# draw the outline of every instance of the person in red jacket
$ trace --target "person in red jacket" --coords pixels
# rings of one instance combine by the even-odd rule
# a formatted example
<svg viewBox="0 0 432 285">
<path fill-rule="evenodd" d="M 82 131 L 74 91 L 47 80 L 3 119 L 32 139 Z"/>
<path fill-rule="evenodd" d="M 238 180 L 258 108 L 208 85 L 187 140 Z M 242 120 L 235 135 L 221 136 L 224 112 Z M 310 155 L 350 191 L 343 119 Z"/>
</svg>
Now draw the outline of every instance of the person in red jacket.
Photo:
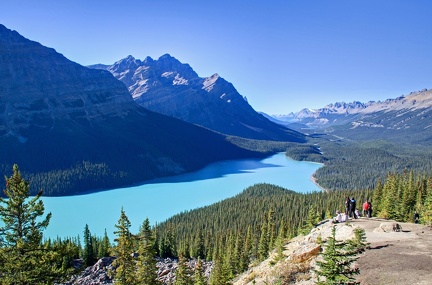
<svg viewBox="0 0 432 285">
<path fill-rule="evenodd" d="M 366 200 L 363 205 L 363 215 L 368 218 L 370 218 L 370 214 L 369 210 L 370 204 L 368 200 Z"/>
</svg>

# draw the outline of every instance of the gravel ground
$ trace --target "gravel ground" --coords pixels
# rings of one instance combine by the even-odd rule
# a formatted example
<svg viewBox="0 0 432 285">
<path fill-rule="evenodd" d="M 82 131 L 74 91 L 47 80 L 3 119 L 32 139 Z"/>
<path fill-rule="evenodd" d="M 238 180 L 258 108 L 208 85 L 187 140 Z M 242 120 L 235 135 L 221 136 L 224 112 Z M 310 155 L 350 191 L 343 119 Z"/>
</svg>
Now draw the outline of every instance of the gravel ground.
<svg viewBox="0 0 432 285">
<path fill-rule="evenodd" d="M 402 231 L 396 232 L 392 230 L 393 222 L 374 218 L 370 219 L 361 218 L 350 222 L 365 229 L 368 242 L 370 242 L 370 250 L 368 250 L 358 259 L 358 263 L 360 270 L 360 275 L 356 278 L 363 285 L 423 285 L 432 285 L 432 231 L 430 227 L 411 223 L 398 223 L 402 226 Z"/>
</svg>

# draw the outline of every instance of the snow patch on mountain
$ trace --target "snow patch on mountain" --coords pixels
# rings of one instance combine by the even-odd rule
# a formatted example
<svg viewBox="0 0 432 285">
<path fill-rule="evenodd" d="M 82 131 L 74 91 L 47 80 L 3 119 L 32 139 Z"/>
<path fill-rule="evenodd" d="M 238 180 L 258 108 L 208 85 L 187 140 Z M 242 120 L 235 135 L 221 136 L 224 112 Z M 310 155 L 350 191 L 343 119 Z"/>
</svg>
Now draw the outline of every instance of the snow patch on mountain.
<svg viewBox="0 0 432 285">
<path fill-rule="evenodd" d="M 173 85 L 188 85 L 188 80 L 182 77 L 178 74 L 177 73 L 173 81 Z"/>
<path fill-rule="evenodd" d="M 210 92 L 213 88 L 216 81 L 220 78 L 218 74 L 217 73 L 213 75 L 204 79 L 203 85 L 202 89 L 204 89 L 208 92 Z"/>
</svg>

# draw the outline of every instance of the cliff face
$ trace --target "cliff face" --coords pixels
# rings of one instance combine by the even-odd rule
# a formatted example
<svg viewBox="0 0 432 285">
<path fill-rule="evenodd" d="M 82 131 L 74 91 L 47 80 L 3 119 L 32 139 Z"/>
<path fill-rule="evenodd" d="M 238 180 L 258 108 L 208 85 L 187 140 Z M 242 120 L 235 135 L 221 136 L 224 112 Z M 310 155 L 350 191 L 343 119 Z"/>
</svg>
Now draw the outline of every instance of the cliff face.
<svg viewBox="0 0 432 285">
<path fill-rule="evenodd" d="M 111 74 L 105 71 L 88 69 L 68 60 L 53 49 L 47 48 L 36 42 L 27 40 L 16 32 L 8 29 L 0 25 L 0 121 L 0 134 L 13 133 L 33 126 L 49 128 L 54 126 L 57 119 L 70 119 L 76 121 L 87 121 L 100 120 L 107 116 L 121 116 L 136 108 L 134 103 L 120 82 L 114 80 Z"/>
</svg>

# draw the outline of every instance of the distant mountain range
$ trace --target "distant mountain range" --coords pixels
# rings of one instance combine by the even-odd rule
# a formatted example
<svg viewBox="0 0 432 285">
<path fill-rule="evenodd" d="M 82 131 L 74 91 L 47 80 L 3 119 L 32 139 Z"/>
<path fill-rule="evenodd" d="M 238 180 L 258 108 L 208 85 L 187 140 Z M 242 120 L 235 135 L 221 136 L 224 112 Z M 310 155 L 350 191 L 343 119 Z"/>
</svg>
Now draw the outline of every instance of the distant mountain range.
<svg viewBox="0 0 432 285">
<path fill-rule="evenodd" d="M 432 141 L 432 90 L 425 89 L 420 91 L 410 93 L 409 95 L 383 101 L 372 101 L 367 103 L 355 102 L 348 103 L 342 102 L 328 105 L 323 108 L 314 110 L 308 109 L 304 109 L 299 112 L 286 115 L 272 116 L 267 117 L 280 124 L 308 133 L 323 133 L 346 139 L 357 140 L 373 140 L 380 139 L 391 140 L 399 142 L 421 144 L 430 144 Z"/>
<path fill-rule="evenodd" d="M 31 179 L 32 191 L 36 192 L 41 187 L 47 195 L 61 195 L 76 194 L 91 190 L 112 188 L 129 185 L 153 178 L 180 173 L 197 169 L 215 161 L 260 156 L 264 155 L 243 149 L 228 142 L 226 136 L 192 124 L 144 109 L 133 100 L 124 84 L 116 79 L 107 71 L 87 68 L 71 61 L 52 49 L 25 38 L 0 24 L 0 168 L 3 174 L 11 173 L 12 165 L 16 163 L 24 174 Z"/>
<path fill-rule="evenodd" d="M 245 97 L 241 96 L 232 85 L 217 74 L 204 78 L 199 77 L 195 71 L 187 64 L 182 63 L 170 55 L 166 54 L 155 60 L 147 56 L 143 61 L 130 56 L 118 61 L 112 65 L 104 65 L 100 64 L 88 66 L 92 68 L 107 70 L 127 86 L 132 96 L 138 104 L 150 110 L 173 117 L 214 130 L 220 133 L 254 139 L 300 142 L 306 141 L 304 135 L 274 123 L 255 111 L 248 103 Z"/>
</svg>

